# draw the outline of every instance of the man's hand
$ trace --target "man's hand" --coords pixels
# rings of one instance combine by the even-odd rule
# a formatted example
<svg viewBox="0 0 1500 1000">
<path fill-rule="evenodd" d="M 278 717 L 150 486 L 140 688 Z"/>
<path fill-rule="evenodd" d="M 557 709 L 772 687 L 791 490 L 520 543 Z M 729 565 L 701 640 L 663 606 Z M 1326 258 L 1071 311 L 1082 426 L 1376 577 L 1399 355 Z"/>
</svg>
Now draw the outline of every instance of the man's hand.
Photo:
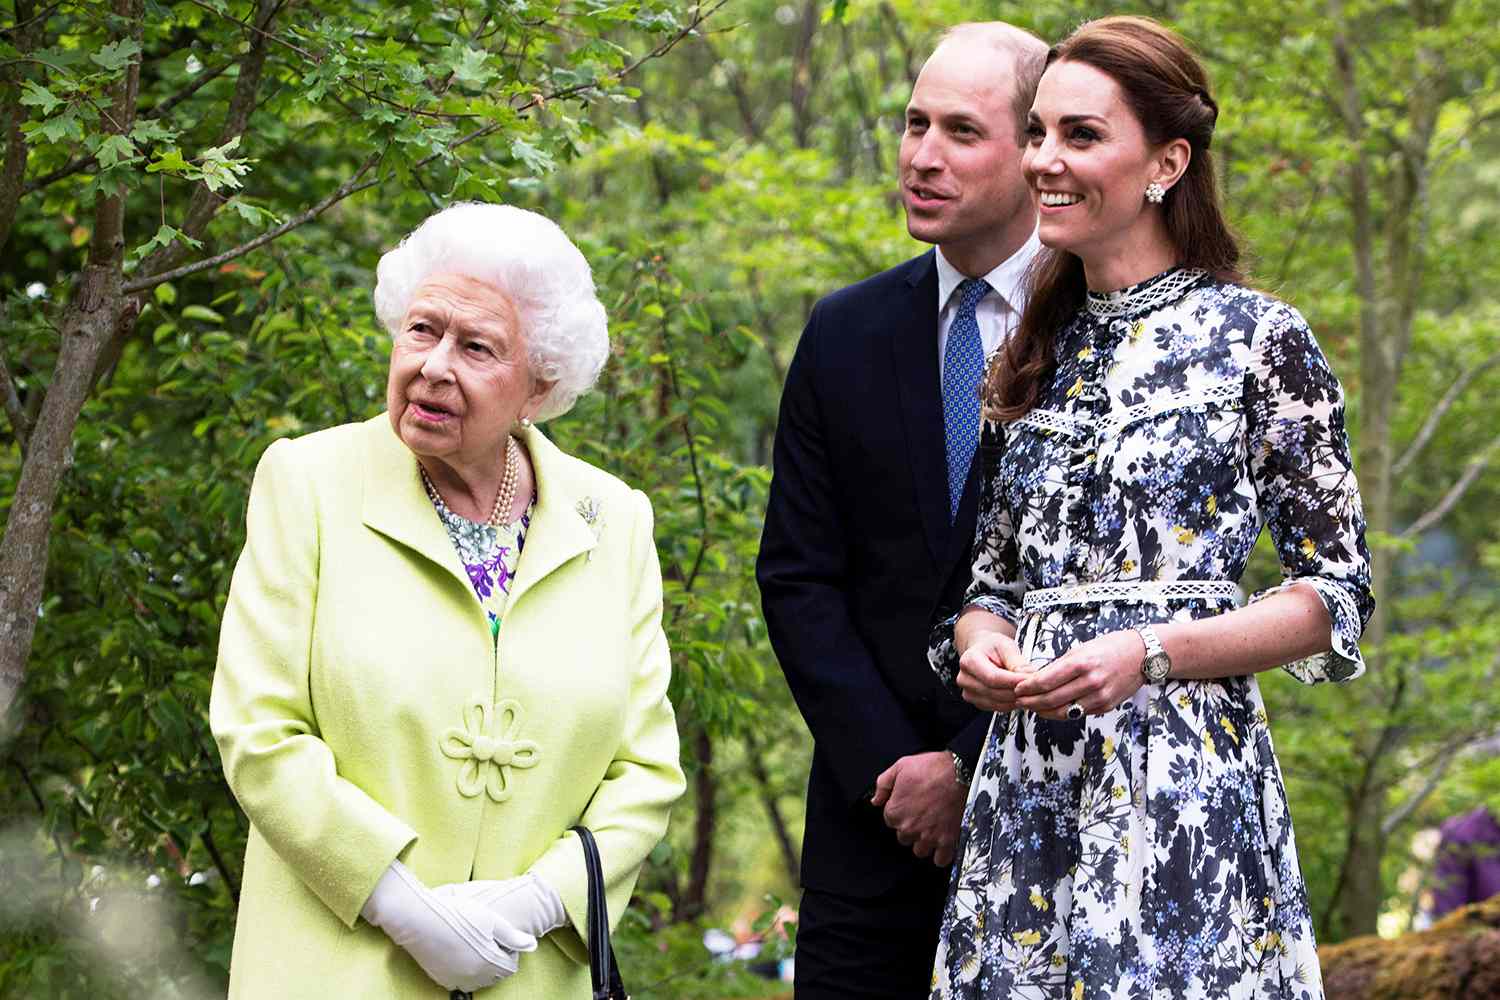
<svg viewBox="0 0 1500 1000">
<path fill-rule="evenodd" d="M 899 842 L 910 847 L 917 857 L 930 858 L 938 867 L 952 864 L 960 828 L 967 790 L 957 783 L 952 755 L 945 750 L 911 755 L 900 758 L 878 777 L 871 804 L 882 809 L 884 822 L 895 831 Z"/>
</svg>

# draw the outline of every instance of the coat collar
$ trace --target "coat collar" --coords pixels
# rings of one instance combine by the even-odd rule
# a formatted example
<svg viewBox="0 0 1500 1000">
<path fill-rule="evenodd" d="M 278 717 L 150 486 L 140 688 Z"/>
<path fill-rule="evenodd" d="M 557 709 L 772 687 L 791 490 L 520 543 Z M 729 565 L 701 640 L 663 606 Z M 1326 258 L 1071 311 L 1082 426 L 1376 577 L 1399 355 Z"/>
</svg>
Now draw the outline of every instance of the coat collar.
<svg viewBox="0 0 1500 1000">
<path fill-rule="evenodd" d="M 365 525 L 443 568 L 472 593 L 472 587 L 452 543 L 423 488 L 414 456 L 395 434 L 386 412 L 364 423 L 366 455 L 361 516 Z M 511 604 L 556 569 L 596 546 L 596 534 L 579 509 L 590 496 L 576 463 L 553 445 L 536 427 L 525 429 L 518 438 L 528 454 L 536 480 L 537 499 L 511 593 Z"/>
</svg>

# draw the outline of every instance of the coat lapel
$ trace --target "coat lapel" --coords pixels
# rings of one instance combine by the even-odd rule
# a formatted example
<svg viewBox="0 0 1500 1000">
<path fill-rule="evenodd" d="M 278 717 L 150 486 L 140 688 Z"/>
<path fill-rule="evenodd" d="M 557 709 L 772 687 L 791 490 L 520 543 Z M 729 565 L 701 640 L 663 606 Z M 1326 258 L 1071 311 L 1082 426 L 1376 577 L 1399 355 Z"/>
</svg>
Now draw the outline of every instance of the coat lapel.
<svg viewBox="0 0 1500 1000">
<path fill-rule="evenodd" d="M 435 515 L 421 482 L 414 456 L 396 436 L 385 413 L 367 422 L 367 450 L 362 507 L 364 524 L 443 568 L 469 592 L 473 589 L 444 526 Z M 529 589 L 573 558 L 594 548 L 597 536 L 579 509 L 580 501 L 589 501 L 564 455 L 534 427 L 520 437 L 530 457 L 537 484 L 537 501 L 510 595 L 511 606 Z"/>
<path fill-rule="evenodd" d="M 364 472 L 362 516 L 366 526 L 415 552 L 446 570 L 468 590 L 472 587 L 449 537 L 424 490 L 413 453 L 397 437 L 385 412 L 365 423 L 367 456 Z"/>
<path fill-rule="evenodd" d="M 949 528 L 945 444 L 937 354 L 938 334 L 938 279 L 934 252 L 929 252 L 912 264 L 906 277 L 905 308 L 890 317 L 894 371 L 913 475 L 917 504 L 934 564 L 942 565 L 949 548 Z"/>
<path fill-rule="evenodd" d="M 578 556 L 591 551 L 597 543 L 595 531 L 580 509 L 593 504 L 595 498 L 586 494 L 586 486 L 577 477 L 570 460 L 536 428 L 532 427 L 523 432 L 520 439 L 530 457 L 537 484 L 537 498 L 530 527 L 519 562 L 509 601 L 512 609 L 528 590 L 540 583 L 546 576 Z"/>
</svg>

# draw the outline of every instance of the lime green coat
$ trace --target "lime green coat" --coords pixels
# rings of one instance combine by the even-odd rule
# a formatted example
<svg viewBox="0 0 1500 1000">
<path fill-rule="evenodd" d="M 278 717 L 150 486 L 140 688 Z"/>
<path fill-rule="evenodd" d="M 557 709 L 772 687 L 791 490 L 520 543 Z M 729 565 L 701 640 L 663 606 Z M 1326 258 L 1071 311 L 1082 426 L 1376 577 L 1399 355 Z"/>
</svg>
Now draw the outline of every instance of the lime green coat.
<svg viewBox="0 0 1500 1000">
<path fill-rule="evenodd" d="M 571 922 L 521 958 L 519 973 L 479 996 L 536 1000 L 589 996 L 586 956 L 576 928 L 585 928 L 586 886 L 581 850 L 569 827 L 580 822 L 595 831 L 602 854 L 612 920 L 623 912 L 643 861 L 664 834 L 670 807 L 684 789 L 674 717 L 666 693 L 671 665 L 661 623 L 661 586 L 648 499 L 607 474 L 562 453 L 533 428 L 522 437 L 537 477 L 537 501 L 496 646 L 475 593 L 420 483 L 416 462 L 382 416 L 272 445 L 259 462 L 249 504 L 246 545 L 233 574 L 209 713 L 228 781 L 251 822 L 231 969 L 231 998 L 446 998 L 407 955 L 358 915 L 381 873 L 398 857 L 429 885 L 537 873 L 561 894 Z"/>
</svg>

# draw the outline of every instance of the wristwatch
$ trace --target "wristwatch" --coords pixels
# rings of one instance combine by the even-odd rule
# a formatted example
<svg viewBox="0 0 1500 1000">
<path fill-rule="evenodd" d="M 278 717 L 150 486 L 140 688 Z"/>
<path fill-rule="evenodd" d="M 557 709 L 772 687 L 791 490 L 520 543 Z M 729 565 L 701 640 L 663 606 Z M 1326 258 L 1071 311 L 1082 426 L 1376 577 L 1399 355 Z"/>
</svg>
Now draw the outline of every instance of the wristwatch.
<svg viewBox="0 0 1500 1000">
<path fill-rule="evenodd" d="M 965 788 L 968 788 L 973 778 L 973 772 L 958 753 L 949 749 L 953 761 L 956 783 Z"/>
<path fill-rule="evenodd" d="M 1172 666 L 1170 658 L 1153 627 L 1148 625 L 1135 629 L 1144 643 L 1146 654 L 1142 662 L 1142 673 L 1147 683 L 1159 684 L 1167 680 Z"/>
</svg>

